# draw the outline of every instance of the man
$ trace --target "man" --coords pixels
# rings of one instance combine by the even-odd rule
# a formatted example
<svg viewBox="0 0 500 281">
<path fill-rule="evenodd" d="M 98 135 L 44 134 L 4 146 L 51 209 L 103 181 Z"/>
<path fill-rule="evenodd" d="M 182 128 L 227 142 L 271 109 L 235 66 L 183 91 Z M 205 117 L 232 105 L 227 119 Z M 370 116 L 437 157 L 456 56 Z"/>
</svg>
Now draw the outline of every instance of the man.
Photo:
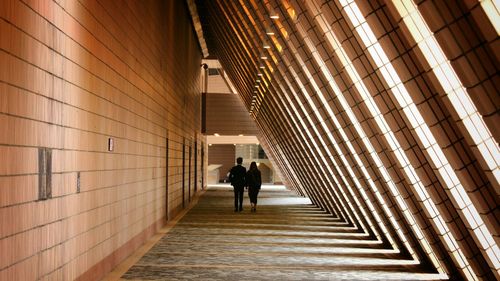
<svg viewBox="0 0 500 281">
<path fill-rule="evenodd" d="M 242 210 L 244 187 L 246 182 L 245 178 L 246 172 L 246 168 L 242 166 L 243 158 L 238 156 L 237 161 L 237 165 L 231 168 L 229 178 L 230 182 L 234 189 L 234 200 L 235 212 L 241 212 Z"/>
</svg>

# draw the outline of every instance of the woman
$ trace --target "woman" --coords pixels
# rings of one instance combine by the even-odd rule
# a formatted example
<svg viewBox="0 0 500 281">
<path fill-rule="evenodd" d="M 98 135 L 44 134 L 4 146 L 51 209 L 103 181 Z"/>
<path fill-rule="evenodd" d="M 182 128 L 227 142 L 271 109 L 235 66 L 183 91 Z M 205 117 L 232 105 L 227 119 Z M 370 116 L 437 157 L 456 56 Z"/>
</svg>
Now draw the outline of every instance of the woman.
<svg viewBox="0 0 500 281">
<path fill-rule="evenodd" d="M 257 199 L 258 194 L 261 187 L 261 174 L 257 167 L 256 162 L 251 162 L 250 167 L 246 175 L 246 185 L 248 188 L 248 194 L 250 199 L 251 205 L 252 206 L 251 211 L 254 212 L 256 211 Z"/>
</svg>

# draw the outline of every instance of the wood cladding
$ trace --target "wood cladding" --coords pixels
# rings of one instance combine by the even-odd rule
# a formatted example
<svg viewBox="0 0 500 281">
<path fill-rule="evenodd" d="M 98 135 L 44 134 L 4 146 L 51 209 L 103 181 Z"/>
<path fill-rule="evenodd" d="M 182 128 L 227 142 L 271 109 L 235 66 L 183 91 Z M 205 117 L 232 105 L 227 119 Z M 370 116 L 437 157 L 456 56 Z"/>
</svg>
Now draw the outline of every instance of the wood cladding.
<svg viewBox="0 0 500 281">
<path fill-rule="evenodd" d="M 225 180 L 226 176 L 229 171 L 236 163 L 236 157 L 235 146 L 231 144 L 232 145 L 222 144 L 214 144 L 208 147 L 208 157 L 209 165 L 214 164 L 223 165 L 219 169 L 219 180 Z"/>
<path fill-rule="evenodd" d="M 82 275 L 97 280 L 160 228 L 167 214 L 171 217 L 182 208 L 183 187 L 187 196 L 193 196 L 195 182 L 200 186 L 201 179 L 195 177 L 194 168 L 200 176 L 202 167 L 186 167 L 194 162 L 194 155 L 201 159 L 201 146 L 195 152 L 193 142 L 203 143 L 200 131 L 200 70 L 201 54 L 185 4 L 180 1 L 117 1 L 95 0 L 69 1 L 29 1 L 4 0 L 0 4 L 0 280 L 34 280 L 39 279 L 72 280 Z M 192 148 L 191 160 L 182 155 L 184 138 Z M 52 188 L 50 195 L 39 196 L 39 185 Z M 108 141 L 113 138 L 113 152 L 108 151 Z M 168 154 L 165 148 L 169 138 Z M 181 185 L 184 176 L 186 187 Z M 51 167 L 47 166 L 49 156 Z"/>
<path fill-rule="evenodd" d="M 258 131 L 254 121 L 250 117 L 247 110 L 237 95 L 231 94 L 215 94 L 211 93 L 206 95 L 206 133 L 211 134 L 218 133 L 222 135 L 237 135 L 241 134 L 248 135 L 257 135 Z"/>
</svg>

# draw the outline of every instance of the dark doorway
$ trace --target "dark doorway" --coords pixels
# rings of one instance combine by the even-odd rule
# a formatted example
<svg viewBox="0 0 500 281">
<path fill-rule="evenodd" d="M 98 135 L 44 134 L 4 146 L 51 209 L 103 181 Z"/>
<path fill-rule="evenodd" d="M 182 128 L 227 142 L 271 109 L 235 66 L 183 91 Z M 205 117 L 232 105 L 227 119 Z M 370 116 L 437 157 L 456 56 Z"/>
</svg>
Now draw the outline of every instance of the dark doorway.
<svg viewBox="0 0 500 281">
<path fill-rule="evenodd" d="M 192 148 L 190 144 L 189 147 L 188 152 L 189 150 L 188 159 L 188 202 L 192 201 L 191 200 L 191 186 L 192 186 L 191 182 L 192 176 L 191 178 L 192 166 L 191 168 L 192 160 Z"/>
<path fill-rule="evenodd" d="M 165 189 L 166 195 L 165 193 L 166 212 L 166 217 L 165 215 L 167 222 L 169 219 L 169 175 L 169 140 L 170 139 L 166 138 L 166 162 L 165 167 L 166 171 L 165 175 L 166 175 L 165 181 L 166 187 L 165 185 Z"/>
<path fill-rule="evenodd" d="M 185 208 L 185 165 L 186 161 L 185 144 L 185 138 L 183 138 L 182 153 L 182 207 Z"/>
<path fill-rule="evenodd" d="M 200 163 L 201 179 L 201 189 L 204 189 L 204 174 L 205 174 L 203 169 L 204 167 L 204 159 L 205 155 L 204 142 L 202 142 L 201 145 L 201 159 Z"/>
<path fill-rule="evenodd" d="M 195 194 L 197 192 L 198 182 L 198 172 L 197 174 L 198 168 L 197 162 L 198 158 L 198 150 L 197 141 L 195 141 L 194 148 L 194 190 Z"/>
</svg>

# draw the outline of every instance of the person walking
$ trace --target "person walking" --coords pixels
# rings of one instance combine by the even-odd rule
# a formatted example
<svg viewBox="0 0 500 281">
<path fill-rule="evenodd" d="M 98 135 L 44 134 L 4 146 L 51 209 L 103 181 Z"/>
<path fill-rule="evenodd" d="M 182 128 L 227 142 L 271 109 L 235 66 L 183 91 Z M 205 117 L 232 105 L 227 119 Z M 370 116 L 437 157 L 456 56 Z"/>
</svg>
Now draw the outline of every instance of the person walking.
<svg viewBox="0 0 500 281">
<path fill-rule="evenodd" d="M 244 189 L 246 182 L 245 178 L 246 174 L 246 168 L 242 166 L 243 158 L 238 156 L 237 161 L 237 165 L 230 169 L 229 179 L 234 190 L 234 205 L 235 209 L 234 212 L 241 212 L 243 209 L 243 197 Z"/>
<path fill-rule="evenodd" d="M 248 193 L 250 200 L 252 208 L 251 207 L 251 212 L 256 212 L 257 201 L 257 197 L 261 187 L 261 174 L 257 167 L 256 162 L 251 162 L 250 168 L 246 174 L 246 185 L 248 188 Z"/>
</svg>

